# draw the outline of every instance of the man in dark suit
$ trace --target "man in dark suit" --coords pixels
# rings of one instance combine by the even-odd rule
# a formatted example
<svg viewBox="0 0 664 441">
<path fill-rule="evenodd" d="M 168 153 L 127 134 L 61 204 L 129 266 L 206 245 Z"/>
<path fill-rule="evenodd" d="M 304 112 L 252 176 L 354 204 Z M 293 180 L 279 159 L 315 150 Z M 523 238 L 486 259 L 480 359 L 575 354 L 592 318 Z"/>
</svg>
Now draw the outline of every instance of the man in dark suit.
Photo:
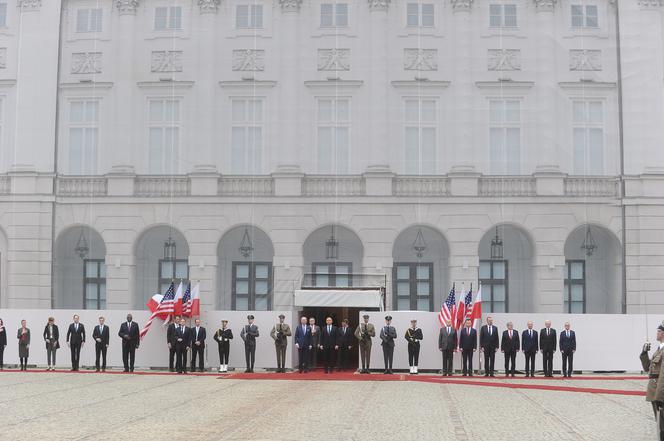
<svg viewBox="0 0 664 441">
<path fill-rule="evenodd" d="M 462 353 L 462 360 L 463 376 L 473 376 L 473 354 L 477 348 L 477 331 L 471 327 L 471 320 L 467 318 L 464 329 L 459 332 L 459 347 Z"/>
<path fill-rule="evenodd" d="M 180 374 L 186 374 L 187 352 L 190 348 L 191 340 L 191 334 L 190 330 L 186 325 L 186 320 L 182 317 L 179 324 L 174 328 L 174 346 L 176 353 L 176 371 Z M 191 370 L 194 370 L 193 361 Z"/>
<path fill-rule="evenodd" d="M 298 351 L 298 369 L 300 373 L 309 371 L 308 360 L 309 362 L 309 352 L 312 348 L 311 335 L 310 327 L 308 325 L 306 317 L 302 317 L 300 325 L 296 327 L 294 342 L 295 340 L 295 345 Z"/>
<path fill-rule="evenodd" d="M 206 334 L 206 329 L 200 326 L 201 324 L 200 319 L 195 319 L 195 326 L 191 328 L 192 356 L 191 364 L 191 368 L 192 372 L 195 371 L 196 365 L 196 360 L 198 356 L 199 362 L 199 372 L 204 372 L 204 353 Z"/>
<path fill-rule="evenodd" d="M 131 314 L 127 314 L 127 321 L 121 324 L 118 335 L 122 340 L 122 352 L 124 368 L 124 372 L 134 372 L 135 351 L 138 349 L 140 342 L 140 331 L 137 323 L 133 322 L 133 318 Z"/>
<path fill-rule="evenodd" d="M 453 355 L 457 347 L 457 332 L 452 325 L 451 320 L 446 320 L 446 325 L 440 329 L 438 341 L 439 350 L 442 352 L 442 376 L 452 376 L 453 368 Z"/>
<path fill-rule="evenodd" d="M 337 327 L 333 325 L 333 321 L 331 317 L 326 317 L 326 325 L 321 330 L 320 346 L 319 346 L 323 353 L 324 369 L 326 373 L 332 373 L 334 369 L 334 359 L 335 351 L 338 350 L 337 339 Z"/>
<path fill-rule="evenodd" d="M 67 339 L 67 343 L 70 348 L 71 354 L 72 371 L 79 371 L 80 355 L 80 351 L 85 342 L 85 330 L 83 324 L 79 323 L 79 315 L 73 315 L 73 322 L 69 326 L 66 339 Z"/>
<path fill-rule="evenodd" d="M 100 372 L 100 355 L 102 359 L 101 369 L 105 373 L 106 363 L 106 356 L 109 343 L 110 331 L 108 326 L 104 324 L 106 318 L 102 317 L 99 317 L 99 325 L 93 329 L 93 338 L 95 341 L 95 366 L 96 372 Z"/>
<path fill-rule="evenodd" d="M 348 319 L 343 319 L 341 327 L 337 329 L 337 345 L 339 349 L 339 371 L 345 371 L 347 368 L 348 359 L 348 355 L 353 346 L 352 345 L 354 341 L 354 334 L 348 325 Z"/>
<path fill-rule="evenodd" d="M 556 330 L 551 328 L 551 320 L 545 320 L 545 327 L 540 331 L 539 340 L 539 346 L 543 356 L 543 369 L 545 377 L 553 377 L 553 355 L 556 350 L 557 341 L 556 336 Z"/>
<path fill-rule="evenodd" d="M 392 374 L 393 356 L 395 344 L 394 340 L 397 338 L 396 330 L 391 324 L 392 317 L 388 315 L 385 318 L 385 326 L 381 327 L 380 338 L 383 351 L 385 368 L 384 374 Z"/>
<path fill-rule="evenodd" d="M 501 350 L 504 354 L 505 364 L 505 376 L 515 376 L 515 365 L 516 355 L 520 348 L 520 341 L 518 332 L 513 330 L 513 326 L 512 322 L 507 322 L 507 329 L 503 333 L 501 343 Z"/>
<path fill-rule="evenodd" d="M 488 316 L 486 320 L 486 325 L 482 326 L 480 332 L 480 349 L 484 354 L 485 372 L 485 376 L 490 376 L 494 378 L 495 374 L 494 370 L 495 354 L 499 347 L 499 339 L 497 327 L 493 325 L 493 320 L 491 316 Z"/>
<path fill-rule="evenodd" d="M 245 349 L 246 368 L 245 373 L 253 373 L 254 364 L 255 362 L 256 340 L 259 336 L 259 332 L 258 328 L 254 323 L 254 315 L 247 315 L 248 324 L 243 327 L 240 334 L 241 339 L 244 341 Z"/>
<path fill-rule="evenodd" d="M 180 325 L 180 317 L 177 315 L 173 317 L 173 321 L 169 325 L 167 329 L 167 345 L 169 349 L 169 371 L 174 373 L 174 363 L 176 354 L 175 345 L 175 331 L 176 327 Z"/>
<path fill-rule="evenodd" d="M 317 321 L 314 317 L 309 317 L 309 324 L 311 335 L 312 350 L 309 351 L 309 365 L 310 369 L 317 369 L 317 356 L 319 348 L 320 342 L 320 327 L 314 323 Z"/>
<path fill-rule="evenodd" d="M 521 340 L 522 342 L 522 347 L 525 357 L 525 367 L 526 377 L 534 377 L 535 365 L 535 360 L 536 354 L 539 349 L 538 340 L 538 332 L 533 329 L 533 321 L 527 321 L 527 329 L 523 331 Z"/>
<path fill-rule="evenodd" d="M 576 349 L 576 341 L 575 332 L 570 329 L 570 323 L 566 322 L 564 326 L 566 328 L 561 333 L 559 341 L 559 346 L 562 356 L 562 366 L 563 376 L 569 378 L 571 377 L 573 370 L 573 355 Z"/>
</svg>

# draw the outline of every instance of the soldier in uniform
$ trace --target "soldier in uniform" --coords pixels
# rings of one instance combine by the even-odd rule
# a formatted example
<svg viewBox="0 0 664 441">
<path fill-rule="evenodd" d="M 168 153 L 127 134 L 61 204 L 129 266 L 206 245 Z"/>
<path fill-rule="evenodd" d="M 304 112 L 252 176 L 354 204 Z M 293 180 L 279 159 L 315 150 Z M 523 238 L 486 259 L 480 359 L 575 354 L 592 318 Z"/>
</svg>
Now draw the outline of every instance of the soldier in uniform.
<svg viewBox="0 0 664 441">
<path fill-rule="evenodd" d="M 229 353 L 230 347 L 230 340 L 233 339 L 233 335 L 232 331 L 228 326 L 228 319 L 222 319 L 221 327 L 215 333 L 213 339 L 218 342 L 218 347 L 220 363 L 219 372 L 228 372 Z"/>
<path fill-rule="evenodd" d="M 658 438 L 660 441 L 664 441 L 664 380 L 660 382 L 659 379 L 660 375 L 664 375 L 664 321 L 657 329 L 657 341 L 660 343 L 651 358 L 649 357 L 650 343 L 645 344 L 641 353 L 640 358 L 644 371 L 648 371 L 649 377 L 646 394 L 646 401 L 651 402 L 657 424 Z"/>
<path fill-rule="evenodd" d="M 274 339 L 275 344 L 277 363 L 277 373 L 285 373 L 285 363 L 287 344 L 287 337 L 291 336 L 291 329 L 289 325 L 284 322 L 285 317 L 282 313 L 279 317 L 279 323 L 275 324 L 272 329 L 270 335 Z"/>
<path fill-rule="evenodd" d="M 363 322 L 358 325 L 354 334 L 359 343 L 360 355 L 362 367 L 359 373 L 365 374 L 369 374 L 372 342 L 372 338 L 375 337 L 375 328 L 373 324 L 369 323 L 369 314 L 363 314 Z"/>
<path fill-rule="evenodd" d="M 392 369 L 394 348 L 395 344 L 394 340 L 397 336 L 396 329 L 391 324 L 392 317 L 388 315 L 385 318 L 385 326 L 382 327 L 380 333 L 381 345 L 383 350 L 385 369 L 384 374 L 393 374 Z"/>
<path fill-rule="evenodd" d="M 256 338 L 259 337 L 259 332 L 258 328 L 254 323 L 254 315 L 247 315 L 248 324 L 243 327 L 240 336 L 244 342 L 245 348 L 246 369 L 244 373 L 253 373 L 253 369 L 255 361 L 256 342 Z"/>
<path fill-rule="evenodd" d="M 420 348 L 420 342 L 423 338 L 422 330 L 417 327 L 417 320 L 413 319 L 411 322 L 411 327 L 406 331 L 405 338 L 408 343 L 408 354 L 410 370 L 410 374 L 418 374 L 418 364 Z"/>
</svg>

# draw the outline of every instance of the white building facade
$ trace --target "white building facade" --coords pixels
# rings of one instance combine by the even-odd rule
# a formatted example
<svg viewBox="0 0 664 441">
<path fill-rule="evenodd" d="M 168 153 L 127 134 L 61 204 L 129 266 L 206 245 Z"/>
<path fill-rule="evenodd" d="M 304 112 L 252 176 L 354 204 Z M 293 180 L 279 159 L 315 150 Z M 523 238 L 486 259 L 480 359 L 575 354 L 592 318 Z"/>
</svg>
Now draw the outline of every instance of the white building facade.
<svg viewBox="0 0 664 441">
<path fill-rule="evenodd" d="M 452 287 L 483 285 L 484 311 L 523 313 L 664 313 L 664 3 L 660 0 L 59 0 L 0 0 L 0 308 L 142 309 L 147 299 L 175 279 L 200 281 L 202 307 L 217 310 L 295 310 L 294 291 L 305 285 L 345 288 L 368 274 L 386 278 L 386 309 L 437 311 Z"/>
</svg>

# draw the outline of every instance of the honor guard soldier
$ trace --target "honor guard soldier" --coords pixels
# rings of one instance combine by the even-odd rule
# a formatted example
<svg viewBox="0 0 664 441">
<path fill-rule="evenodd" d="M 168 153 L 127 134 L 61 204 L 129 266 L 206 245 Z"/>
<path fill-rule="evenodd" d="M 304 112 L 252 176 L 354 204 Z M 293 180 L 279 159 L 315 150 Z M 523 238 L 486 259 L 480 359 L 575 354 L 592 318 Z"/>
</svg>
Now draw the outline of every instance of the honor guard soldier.
<svg viewBox="0 0 664 441">
<path fill-rule="evenodd" d="M 659 344 L 652 357 L 649 357 L 650 343 L 646 343 L 643 348 L 640 358 L 644 371 L 648 371 L 649 380 L 647 386 L 646 397 L 646 401 L 651 402 L 657 424 L 658 440 L 664 441 L 664 380 L 659 381 L 659 377 L 664 374 L 662 371 L 664 368 L 664 322 L 657 329 L 657 340 Z"/>
<path fill-rule="evenodd" d="M 420 348 L 420 342 L 423 338 L 422 330 L 417 327 L 417 320 L 413 319 L 411 322 L 411 327 L 406 331 L 405 338 L 408 343 L 408 354 L 410 370 L 410 374 L 418 374 L 418 364 Z"/>
<path fill-rule="evenodd" d="M 291 329 L 289 325 L 284 322 L 285 316 L 282 314 L 279 315 L 279 323 L 275 324 L 271 331 L 270 336 L 274 339 L 275 344 L 277 363 L 277 373 L 285 373 L 285 362 L 287 346 L 287 337 L 291 336 Z"/>
<path fill-rule="evenodd" d="M 232 330 L 228 326 L 228 319 L 222 319 L 222 323 L 220 328 L 215 332 L 214 339 L 218 343 L 218 347 L 220 363 L 219 372 L 228 372 L 229 354 L 230 346 L 230 342 L 233 338 Z"/>
<path fill-rule="evenodd" d="M 372 338 L 375 337 L 375 328 L 373 324 L 369 323 L 369 314 L 363 314 L 363 322 L 358 325 L 355 332 L 355 336 L 358 340 L 362 367 L 359 373 L 365 374 L 369 374 L 372 342 Z"/>
<path fill-rule="evenodd" d="M 383 351 L 385 368 L 384 374 L 392 374 L 393 355 L 394 351 L 395 342 L 394 341 L 397 336 L 396 330 L 391 324 L 392 317 L 388 315 L 385 318 L 385 326 L 382 327 L 380 334 L 381 343 Z"/>
<path fill-rule="evenodd" d="M 248 324 L 243 327 L 240 336 L 244 342 L 245 348 L 246 369 L 244 373 L 253 373 L 255 358 L 256 344 L 256 340 L 259 336 L 259 332 L 258 328 L 254 323 L 254 315 L 247 315 Z"/>
</svg>

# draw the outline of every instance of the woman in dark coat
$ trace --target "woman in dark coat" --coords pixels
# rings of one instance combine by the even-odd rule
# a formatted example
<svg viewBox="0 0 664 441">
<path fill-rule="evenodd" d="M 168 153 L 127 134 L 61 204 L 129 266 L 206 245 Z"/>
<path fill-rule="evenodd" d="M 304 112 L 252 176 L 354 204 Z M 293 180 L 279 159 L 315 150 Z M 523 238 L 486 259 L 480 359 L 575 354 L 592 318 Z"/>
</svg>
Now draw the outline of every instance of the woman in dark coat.
<svg viewBox="0 0 664 441">
<path fill-rule="evenodd" d="M 30 331 L 26 325 L 26 320 L 21 320 L 21 328 L 18 329 L 17 334 L 18 344 L 19 348 L 19 352 L 20 366 L 22 371 L 27 370 L 27 361 L 29 356 L 30 336 Z"/>
<path fill-rule="evenodd" d="M 55 370 L 56 358 L 56 350 L 60 347 L 59 342 L 59 331 L 58 327 L 54 322 L 54 317 L 49 317 L 43 333 L 43 337 L 45 341 L 47 353 L 47 360 L 48 366 L 47 370 Z"/>
<path fill-rule="evenodd" d="M 4 323 L 2 319 L 0 319 L 0 370 L 3 370 L 4 368 L 3 358 L 4 350 L 7 344 L 6 327 L 5 329 Z"/>
</svg>

